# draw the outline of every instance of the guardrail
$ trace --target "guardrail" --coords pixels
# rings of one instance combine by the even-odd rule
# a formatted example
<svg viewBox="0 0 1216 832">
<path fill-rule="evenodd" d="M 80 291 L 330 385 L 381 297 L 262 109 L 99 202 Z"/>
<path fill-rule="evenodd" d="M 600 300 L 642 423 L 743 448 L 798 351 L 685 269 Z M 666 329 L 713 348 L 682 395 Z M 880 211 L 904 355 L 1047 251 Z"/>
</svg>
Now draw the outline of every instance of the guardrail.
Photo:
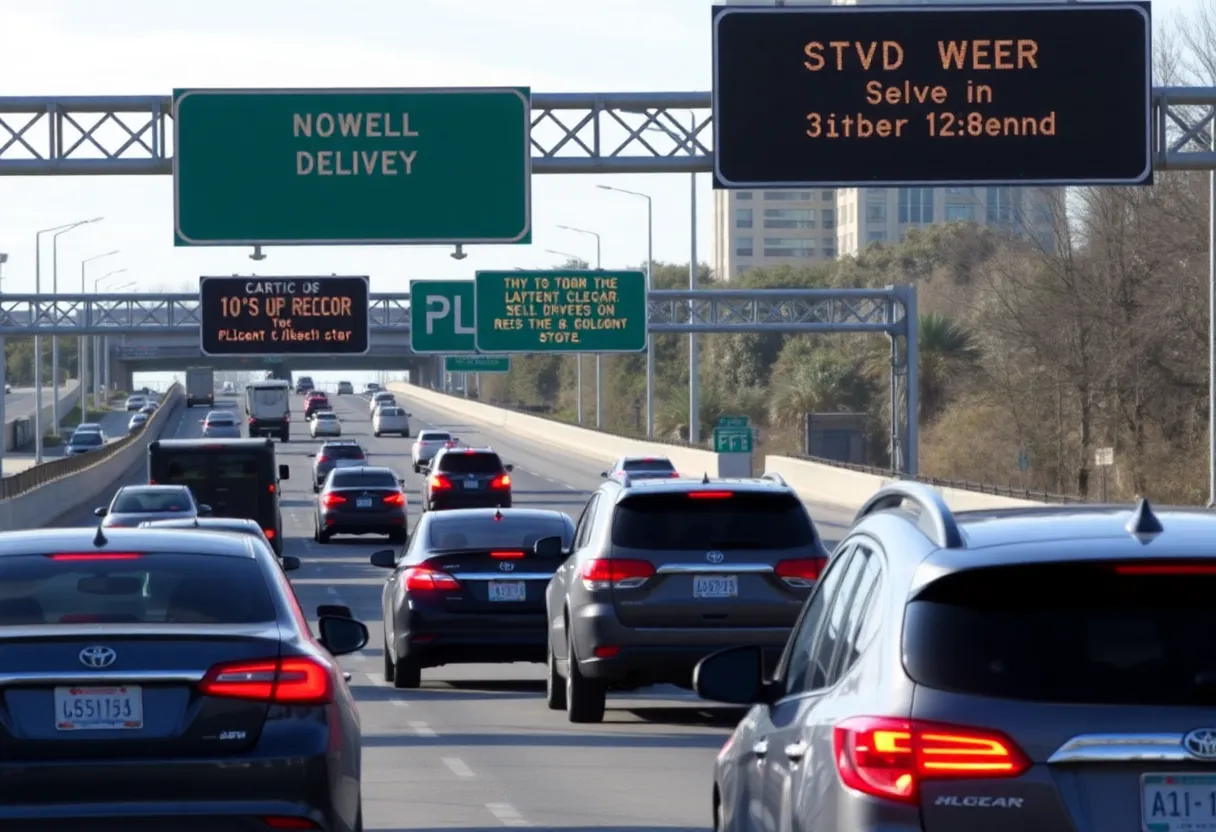
<svg viewBox="0 0 1216 832">
<path fill-rule="evenodd" d="M 181 386 L 175 383 L 169 389 L 163 399 L 162 405 L 150 419 L 141 433 L 128 435 L 96 452 L 51 460 L 0 480 L 0 500 L 12 499 L 51 482 L 74 474 L 110 459 L 136 442 L 143 433 L 150 430 L 175 409 L 176 400 L 181 394 Z"/>
</svg>

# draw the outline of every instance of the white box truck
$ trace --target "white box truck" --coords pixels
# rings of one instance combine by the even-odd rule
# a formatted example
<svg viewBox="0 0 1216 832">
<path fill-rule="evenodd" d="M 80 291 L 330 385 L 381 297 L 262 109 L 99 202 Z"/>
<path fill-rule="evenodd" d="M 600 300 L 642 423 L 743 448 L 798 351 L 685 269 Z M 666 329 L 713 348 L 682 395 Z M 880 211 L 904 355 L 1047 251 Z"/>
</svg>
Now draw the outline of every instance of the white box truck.
<svg viewBox="0 0 1216 832">
<path fill-rule="evenodd" d="M 251 438 L 259 436 L 278 436 L 281 442 L 288 442 L 290 437 L 290 416 L 291 386 L 286 380 L 265 380 L 249 383 L 245 389 L 244 407 L 248 423 L 248 433 Z"/>
<path fill-rule="evenodd" d="M 213 369 L 209 367 L 193 367 L 186 370 L 186 389 L 187 407 L 192 407 L 198 404 L 204 404 L 210 407 L 214 407 L 215 393 L 215 382 Z"/>
</svg>

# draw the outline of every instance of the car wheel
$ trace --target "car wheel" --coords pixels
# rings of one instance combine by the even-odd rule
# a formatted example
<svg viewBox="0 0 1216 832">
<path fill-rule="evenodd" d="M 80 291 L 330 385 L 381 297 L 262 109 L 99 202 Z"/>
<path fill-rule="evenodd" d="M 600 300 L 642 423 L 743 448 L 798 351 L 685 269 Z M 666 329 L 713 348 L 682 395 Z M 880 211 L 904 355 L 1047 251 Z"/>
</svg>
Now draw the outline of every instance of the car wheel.
<svg viewBox="0 0 1216 832">
<path fill-rule="evenodd" d="M 327 532 L 324 532 L 319 529 L 318 528 L 315 539 L 318 544 L 329 544 L 331 535 Z"/>
<path fill-rule="evenodd" d="M 405 438 L 411 438 L 411 434 L 409 430 L 402 432 L 402 436 Z"/>
<path fill-rule="evenodd" d="M 363 832 L 363 821 L 362 816 L 361 805 L 357 812 L 355 823 L 353 830 L 353 832 Z"/>
<path fill-rule="evenodd" d="M 395 688 L 402 689 L 414 689 L 420 687 L 421 681 L 421 667 L 414 661 L 408 658 L 400 658 L 395 661 L 393 683 Z"/>
<path fill-rule="evenodd" d="M 420 473 L 421 469 L 419 465 L 415 463 L 412 467 L 415 474 L 416 474 Z"/>
<path fill-rule="evenodd" d="M 559 711 L 565 710 L 567 706 L 565 681 L 557 672 L 555 656 L 552 647 L 552 639 L 551 634 L 547 644 L 547 663 L 548 667 L 546 681 L 546 705 L 550 710 Z"/>
<path fill-rule="evenodd" d="M 386 631 L 384 638 L 383 661 L 383 677 L 386 682 L 393 683 L 395 676 L 395 662 L 390 651 L 389 644 L 389 639 Z"/>
<path fill-rule="evenodd" d="M 606 687 L 600 681 L 584 678 L 579 668 L 572 633 L 568 635 L 568 672 L 565 680 L 566 696 L 566 709 L 568 720 L 572 723 L 599 723 L 603 721 L 606 704 Z"/>
<path fill-rule="evenodd" d="M 378 438 L 382 435 L 381 434 L 379 431 L 375 431 L 373 435 L 374 435 L 374 437 Z"/>
<path fill-rule="evenodd" d="M 388 536 L 389 542 L 395 544 L 404 544 L 407 538 L 405 531 L 392 531 Z"/>
</svg>

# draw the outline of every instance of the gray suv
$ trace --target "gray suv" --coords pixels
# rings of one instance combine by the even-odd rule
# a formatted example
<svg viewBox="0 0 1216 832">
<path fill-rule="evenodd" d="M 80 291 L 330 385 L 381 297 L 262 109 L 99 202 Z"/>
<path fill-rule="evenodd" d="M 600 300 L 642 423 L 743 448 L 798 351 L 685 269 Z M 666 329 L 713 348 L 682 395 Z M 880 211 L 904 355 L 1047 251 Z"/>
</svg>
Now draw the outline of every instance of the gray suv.
<svg viewBox="0 0 1216 832">
<path fill-rule="evenodd" d="M 743 646 L 706 658 L 696 670 L 696 691 L 706 699 L 753 706 L 716 759 L 713 805 L 716 830 L 751 829 L 757 816 L 766 818 L 764 828 L 799 828 L 812 832 L 947 832 L 984 829 L 1037 829 L 1046 832 L 1165 832 L 1216 828 L 1216 554 L 1216 515 L 1200 508 L 1154 512 L 1151 506 L 1063 505 L 952 513 L 935 491 L 917 483 L 897 483 L 881 490 L 862 508 L 806 606 L 775 674 L 765 674 L 758 649 Z"/>
<path fill-rule="evenodd" d="M 565 709 L 571 722 L 602 722 L 608 688 L 629 689 L 665 683 L 691 687 L 693 669 L 699 660 L 722 647 L 746 644 L 768 652 L 774 666 L 802 607 L 828 557 L 811 519 L 796 493 L 775 475 L 759 479 L 648 479 L 634 482 L 627 474 L 605 481 L 592 496 L 578 521 L 572 550 L 546 590 L 549 622 L 547 704 L 553 710 Z"/>
</svg>

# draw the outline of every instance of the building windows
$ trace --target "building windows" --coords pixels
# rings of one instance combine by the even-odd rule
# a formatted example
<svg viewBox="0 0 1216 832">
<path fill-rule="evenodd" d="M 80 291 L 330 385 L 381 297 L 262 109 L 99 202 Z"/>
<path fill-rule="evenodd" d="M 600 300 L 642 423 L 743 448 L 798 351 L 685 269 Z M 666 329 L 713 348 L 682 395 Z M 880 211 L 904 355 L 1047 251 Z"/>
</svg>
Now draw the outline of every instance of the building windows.
<svg viewBox="0 0 1216 832">
<path fill-rule="evenodd" d="M 974 221 L 974 210 L 972 205 L 947 204 L 945 209 L 947 222 L 970 222 Z"/>
<path fill-rule="evenodd" d="M 750 208 L 736 208 L 734 212 L 735 224 L 735 228 L 745 229 L 749 229 L 753 227 L 753 219 L 754 209 Z"/>
<path fill-rule="evenodd" d="M 821 200 L 829 202 L 834 201 L 835 197 L 835 192 L 831 190 L 825 190 L 821 192 Z"/>
<path fill-rule="evenodd" d="M 735 240 L 734 255 L 737 257 L 752 257 L 754 252 L 753 245 L 753 237 L 737 237 Z"/>
<path fill-rule="evenodd" d="M 815 240 L 794 238 L 773 238 L 765 237 L 763 251 L 764 257 L 802 258 L 814 257 L 816 253 Z"/>
<path fill-rule="evenodd" d="M 987 192 L 987 202 L 986 221 L 988 225 L 1007 226 L 1013 225 L 1013 195 L 1010 187 L 988 187 Z"/>
<path fill-rule="evenodd" d="M 763 228 L 768 229 L 813 229 L 817 227 L 817 209 L 764 209 L 763 216 Z"/>
<path fill-rule="evenodd" d="M 899 223 L 904 224 L 911 223 L 916 224 L 934 222 L 933 199 L 933 190 L 928 188 L 900 188 L 898 196 L 898 211 Z"/>
<path fill-rule="evenodd" d="M 752 201 L 754 196 L 752 191 L 736 191 L 735 196 L 736 200 L 747 201 Z"/>
<path fill-rule="evenodd" d="M 837 255 L 834 241 L 829 241 L 824 245 L 823 254 L 824 258 L 829 259 L 835 259 Z"/>
<path fill-rule="evenodd" d="M 835 218 L 835 209 L 822 209 L 822 225 L 823 229 L 832 229 L 836 227 Z"/>
<path fill-rule="evenodd" d="M 969 187 L 950 187 L 946 189 L 947 195 L 952 196 L 960 196 L 971 197 L 973 189 Z"/>
<path fill-rule="evenodd" d="M 885 202 L 872 202 L 866 204 L 866 222 L 869 224 L 876 224 L 885 223 L 887 219 L 887 207 Z"/>
<path fill-rule="evenodd" d="M 763 193 L 763 198 L 767 201 L 788 201 L 809 202 L 812 198 L 812 192 L 808 191 L 772 191 Z"/>
<path fill-rule="evenodd" d="M 885 231 L 869 231 L 867 234 L 867 244 L 876 243 L 882 243 L 886 241 L 887 236 Z"/>
</svg>

